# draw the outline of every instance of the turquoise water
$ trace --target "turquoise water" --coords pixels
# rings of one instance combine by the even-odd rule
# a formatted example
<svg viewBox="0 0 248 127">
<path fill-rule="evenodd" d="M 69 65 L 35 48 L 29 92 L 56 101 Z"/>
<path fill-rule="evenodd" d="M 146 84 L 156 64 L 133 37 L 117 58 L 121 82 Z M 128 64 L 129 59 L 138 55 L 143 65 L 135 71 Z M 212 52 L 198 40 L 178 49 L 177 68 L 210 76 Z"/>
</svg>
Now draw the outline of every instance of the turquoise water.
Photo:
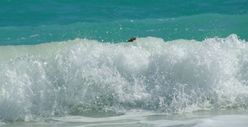
<svg viewBox="0 0 248 127">
<path fill-rule="evenodd" d="M 141 126 L 148 127 L 231 127 L 235 126 L 246 127 L 248 116 L 248 46 L 247 42 L 248 36 L 248 0 L 210 0 L 205 2 L 200 0 L 189 1 L 177 0 L 172 1 L 166 0 L 44 0 L 1 0 L 0 5 L 0 114 L 0 127 L 24 127 L 28 126 L 37 127 L 83 127 L 108 126 L 137 127 Z M 130 37 L 138 37 L 133 43 L 126 43 Z"/>
<path fill-rule="evenodd" d="M 202 40 L 206 38 L 218 36 L 219 37 L 225 37 L 231 34 L 237 34 L 242 39 L 247 39 L 248 35 L 248 14 L 247 0 L 210 0 L 206 1 L 196 0 L 192 1 L 174 0 L 156 0 L 152 1 L 146 0 L 83 0 L 85 1 L 77 0 L 38 0 L 34 1 L 28 0 L 21 1 L 15 0 L 2 0 L 0 3 L 0 44 L 4 45 L 13 44 L 34 44 L 55 41 L 61 41 L 71 39 L 80 38 L 95 39 L 99 41 L 116 43 L 119 42 L 124 41 L 133 36 L 141 37 L 152 36 L 162 38 L 166 40 L 185 39 L 193 39 Z"/>
</svg>

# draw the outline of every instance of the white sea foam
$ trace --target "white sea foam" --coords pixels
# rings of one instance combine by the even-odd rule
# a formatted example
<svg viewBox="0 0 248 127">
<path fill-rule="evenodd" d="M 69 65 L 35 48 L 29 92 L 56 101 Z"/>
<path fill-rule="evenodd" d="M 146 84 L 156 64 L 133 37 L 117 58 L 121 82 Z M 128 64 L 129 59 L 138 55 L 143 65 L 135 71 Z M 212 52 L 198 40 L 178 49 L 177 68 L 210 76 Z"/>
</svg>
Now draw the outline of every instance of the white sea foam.
<svg viewBox="0 0 248 127">
<path fill-rule="evenodd" d="M 144 38 L 139 38 L 133 43 L 120 43 L 114 44 L 97 42 L 92 40 L 78 39 L 64 42 L 27 46 L 0 46 L 0 119 L 5 120 L 28 120 L 41 117 L 60 116 L 69 114 L 72 115 L 96 116 L 103 115 L 120 115 L 131 109 L 138 109 L 156 111 L 168 113 L 180 113 L 197 111 L 202 110 L 229 110 L 227 109 L 247 110 L 248 106 L 248 47 L 247 43 L 239 38 L 235 35 L 231 35 L 226 38 L 210 38 L 200 42 L 193 40 L 177 40 L 166 42 L 159 38 L 148 37 Z"/>
</svg>

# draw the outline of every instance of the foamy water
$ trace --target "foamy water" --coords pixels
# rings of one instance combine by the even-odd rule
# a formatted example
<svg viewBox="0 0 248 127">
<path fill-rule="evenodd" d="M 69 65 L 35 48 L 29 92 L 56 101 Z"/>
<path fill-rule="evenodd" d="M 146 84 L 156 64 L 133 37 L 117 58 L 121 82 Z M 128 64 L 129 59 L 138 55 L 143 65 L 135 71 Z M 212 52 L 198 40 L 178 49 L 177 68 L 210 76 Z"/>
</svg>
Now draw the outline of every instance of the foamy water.
<svg viewBox="0 0 248 127">
<path fill-rule="evenodd" d="M 210 38 L 200 42 L 193 40 L 176 40 L 167 42 L 159 38 L 149 37 L 143 38 L 139 38 L 133 43 L 120 43 L 116 44 L 106 43 L 100 43 L 94 40 L 78 39 L 62 42 L 23 46 L 0 46 L 0 57 L 0 119 L 3 121 L 30 121 L 42 119 L 49 119 L 55 117 L 78 116 L 92 117 L 125 116 L 128 111 L 137 110 L 170 114 L 179 114 L 203 111 L 226 111 L 233 110 L 246 112 L 248 107 L 248 88 L 247 84 L 248 52 L 247 42 L 239 39 L 236 35 L 231 35 L 226 38 Z"/>
</svg>

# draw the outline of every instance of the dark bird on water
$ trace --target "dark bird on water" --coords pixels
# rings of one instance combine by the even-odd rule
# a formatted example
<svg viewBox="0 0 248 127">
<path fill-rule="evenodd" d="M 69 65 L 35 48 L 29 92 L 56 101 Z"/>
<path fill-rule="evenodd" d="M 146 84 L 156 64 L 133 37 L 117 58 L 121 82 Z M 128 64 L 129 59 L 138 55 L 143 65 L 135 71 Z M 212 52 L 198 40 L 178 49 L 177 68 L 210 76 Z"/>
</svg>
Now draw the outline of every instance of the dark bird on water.
<svg viewBox="0 0 248 127">
<path fill-rule="evenodd" d="M 136 39 L 136 37 L 133 37 L 129 39 L 128 42 L 134 42 Z"/>
</svg>

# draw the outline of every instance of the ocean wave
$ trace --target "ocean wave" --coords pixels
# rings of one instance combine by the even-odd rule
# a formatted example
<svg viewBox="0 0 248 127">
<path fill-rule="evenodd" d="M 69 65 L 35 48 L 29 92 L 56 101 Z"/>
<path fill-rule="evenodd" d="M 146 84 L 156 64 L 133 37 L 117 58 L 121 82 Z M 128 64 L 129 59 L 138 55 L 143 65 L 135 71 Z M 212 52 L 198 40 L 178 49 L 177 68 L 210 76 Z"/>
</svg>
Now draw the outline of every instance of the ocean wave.
<svg viewBox="0 0 248 127">
<path fill-rule="evenodd" d="M 94 40 L 78 39 L 63 42 L 40 44 L 40 45 L 6 46 L 0 46 L 0 119 L 9 121 L 22 120 L 31 120 L 36 118 L 45 117 L 71 115 L 95 116 L 106 115 L 120 115 L 129 110 L 137 109 L 170 113 L 178 113 L 191 112 L 203 110 L 221 110 L 234 109 L 247 111 L 248 105 L 248 54 L 248 46 L 246 41 L 240 39 L 234 34 L 224 38 L 208 38 L 201 42 L 193 40 L 176 40 L 167 42 L 160 38 L 149 37 L 143 38 L 137 38 L 136 42 L 130 43 L 119 43 L 115 44 L 107 43 L 100 43 Z"/>
</svg>

